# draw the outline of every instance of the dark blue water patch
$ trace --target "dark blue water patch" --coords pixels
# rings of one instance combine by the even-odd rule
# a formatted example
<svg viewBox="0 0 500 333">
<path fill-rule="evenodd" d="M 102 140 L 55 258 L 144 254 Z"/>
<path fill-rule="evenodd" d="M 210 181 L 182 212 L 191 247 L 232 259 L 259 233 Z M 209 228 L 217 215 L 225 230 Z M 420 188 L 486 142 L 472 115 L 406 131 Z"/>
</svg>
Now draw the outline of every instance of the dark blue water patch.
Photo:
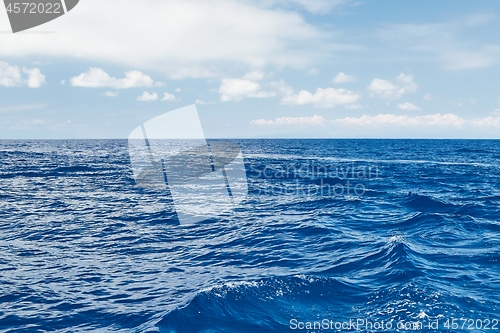
<svg viewBox="0 0 500 333">
<path fill-rule="evenodd" d="M 294 318 L 304 318 L 317 311 L 326 315 L 336 312 L 353 312 L 350 304 L 366 302 L 367 298 L 363 289 L 335 279 L 304 276 L 272 278 L 243 283 L 228 284 L 199 293 L 187 306 L 174 310 L 167 315 L 157 324 L 161 332 L 191 332 L 195 333 L 208 332 L 279 332 L 289 330 L 290 320 Z"/>
<path fill-rule="evenodd" d="M 457 211 L 460 207 L 429 196 L 419 194 L 415 194 L 411 193 L 403 202 L 403 204 L 408 207 L 417 211 L 424 212 L 430 212 L 451 213 Z"/>
</svg>

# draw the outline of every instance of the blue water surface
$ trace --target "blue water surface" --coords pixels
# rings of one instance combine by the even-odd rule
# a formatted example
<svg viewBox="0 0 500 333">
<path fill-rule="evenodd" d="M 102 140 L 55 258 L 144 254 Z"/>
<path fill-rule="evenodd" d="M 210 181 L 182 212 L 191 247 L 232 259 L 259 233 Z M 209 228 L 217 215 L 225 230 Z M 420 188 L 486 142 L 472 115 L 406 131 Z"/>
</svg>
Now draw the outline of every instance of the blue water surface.
<svg viewBox="0 0 500 333">
<path fill-rule="evenodd" d="M 151 192 L 135 185 L 125 140 L 0 141 L 0 332 L 173 332 L 181 333 L 244 332 L 363 332 L 444 331 L 500 332 L 500 141 L 472 140 L 295 140 L 233 140 L 243 148 L 250 194 L 238 208 L 196 224 L 179 225 L 172 201 L 166 193 Z"/>
</svg>

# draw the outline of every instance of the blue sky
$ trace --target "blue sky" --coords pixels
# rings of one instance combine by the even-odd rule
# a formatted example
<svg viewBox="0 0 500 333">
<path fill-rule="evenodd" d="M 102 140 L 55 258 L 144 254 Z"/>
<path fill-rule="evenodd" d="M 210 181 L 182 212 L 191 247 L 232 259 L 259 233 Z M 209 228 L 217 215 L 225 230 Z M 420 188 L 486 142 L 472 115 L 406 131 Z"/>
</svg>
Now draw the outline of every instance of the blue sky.
<svg viewBox="0 0 500 333">
<path fill-rule="evenodd" d="M 220 0 L 177 0 L 163 1 L 83 0 L 71 12 L 53 21 L 23 33 L 11 34 L 5 9 L 0 9 L 0 139 L 30 138 L 41 139 L 66 138 L 126 138 L 133 129 L 142 123 L 165 112 L 196 103 L 207 137 L 325 137 L 500 138 L 500 3 L 496 1 L 427 1 L 271 0 L 240 1 Z"/>
</svg>

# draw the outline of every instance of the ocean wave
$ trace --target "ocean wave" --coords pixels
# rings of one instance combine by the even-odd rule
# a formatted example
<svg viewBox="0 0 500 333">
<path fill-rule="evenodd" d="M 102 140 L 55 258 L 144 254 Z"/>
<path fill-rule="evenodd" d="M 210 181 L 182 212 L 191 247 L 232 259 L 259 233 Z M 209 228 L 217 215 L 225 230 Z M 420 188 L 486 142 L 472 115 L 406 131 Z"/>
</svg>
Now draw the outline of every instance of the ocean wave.
<svg viewBox="0 0 500 333">
<path fill-rule="evenodd" d="M 444 325 L 447 318 L 498 319 L 500 292 L 500 231 L 499 146 L 497 141 L 434 140 L 236 140 L 244 153 L 250 194 L 234 209 L 196 224 L 180 224 L 168 190 L 151 190 L 135 186 L 125 140 L 63 140 L 59 141 L 0 141 L 0 272 L 0 332 L 205 332 L 287 332 L 294 323 L 327 319 L 337 322 L 359 319 L 365 320 L 415 324 L 438 320 Z M 296 192 L 292 195 L 262 190 L 269 188 L 305 189 L 325 184 L 347 186 L 347 181 L 362 185 L 363 193 L 314 193 Z M 311 171 L 289 179 L 275 173 L 268 177 L 258 173 L 267 166 L 273 171 L 304 163 L 316 167 L 330 167 L 331 175 Z M 378 172 L 374 177 L 352 174 L 352 167 L 378 166 Z M 380 332 L 366 327 L 358 331 Z"/>
</svg>

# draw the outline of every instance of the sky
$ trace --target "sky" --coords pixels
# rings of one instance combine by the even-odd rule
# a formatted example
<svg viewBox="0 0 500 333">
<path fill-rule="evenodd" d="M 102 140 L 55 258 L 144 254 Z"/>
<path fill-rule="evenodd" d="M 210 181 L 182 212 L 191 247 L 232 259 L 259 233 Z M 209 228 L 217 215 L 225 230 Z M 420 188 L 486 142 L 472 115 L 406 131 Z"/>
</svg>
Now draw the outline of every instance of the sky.
<svg viewBox="0 0 500 333">
<path fill-rule="evenodd" d="M 0 8 L 0 139 L 41 139 L 126 138 L 136 127 L 154 117 L 185 106 L 196 104 L 205 134 L 209 138 L 500 138 L 500 1 L 336 0 L 143 0 L 82 0 L 71 12 L 50 22 L 23 32 L 12 34 L 5 8 Z"/>
</svg>

